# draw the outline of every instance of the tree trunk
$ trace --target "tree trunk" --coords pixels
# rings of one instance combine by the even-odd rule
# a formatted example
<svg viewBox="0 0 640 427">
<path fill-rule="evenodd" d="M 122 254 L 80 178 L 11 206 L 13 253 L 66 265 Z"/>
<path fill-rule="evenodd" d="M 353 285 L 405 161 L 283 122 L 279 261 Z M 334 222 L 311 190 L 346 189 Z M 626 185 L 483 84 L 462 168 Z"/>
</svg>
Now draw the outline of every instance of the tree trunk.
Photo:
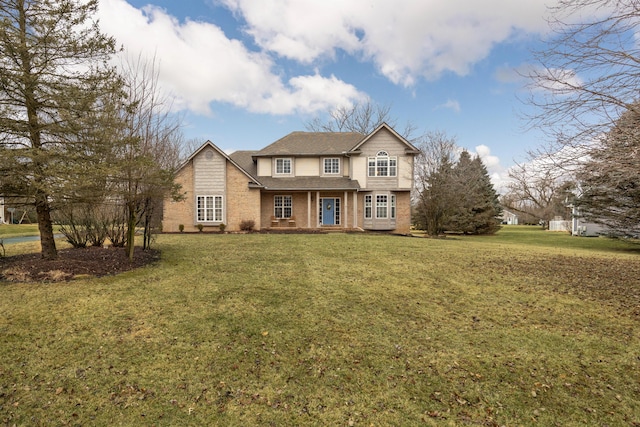
<svg viewBox="0 0 640 427">
<path fill-rule="evenodd" d="M 49 203 L 45 194 L 38 194 L 36 197 L 36 210 L 41 242 L 41 255 L 43 259 L 50 260 L 55 260 L 58 256 L 53 231 L 52 223 L 50 213 L 50 208 Z"/>
<path fill-rule="evenodd" d="M 135 240 L 136 224 L 137 223 L 136 216 L 135 206 L 133 206 L 133 203 L 129 203 L 128 206 L 127 234 L 127 240 L 126 247 L 127 255 L 130 261 L 133 261 L 134 255 Z"/>
<path fill-rule="evenodd" d="M 150 198 L 146 198 L 144 204 L 144 210 L 143 214 L 144 218 L 144 227 L 143 246 L 143 250 L 149 250 L 151 247 L 152 230 L 152 226 L 154 211 L 154 201 Z"/>
</svg>

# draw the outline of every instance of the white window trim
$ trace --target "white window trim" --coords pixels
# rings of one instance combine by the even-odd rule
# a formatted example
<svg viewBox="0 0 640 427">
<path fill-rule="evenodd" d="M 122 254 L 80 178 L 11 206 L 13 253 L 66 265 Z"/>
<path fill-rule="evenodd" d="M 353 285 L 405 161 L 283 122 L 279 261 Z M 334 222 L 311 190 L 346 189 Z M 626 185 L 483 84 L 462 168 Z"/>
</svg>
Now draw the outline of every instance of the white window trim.
<svg viewBox="0 0 640 427">
<path fill-rule="evenodd" d="M 289 157 L 279 157 L 274 159 L 274 175 L 286 175 L 288 176 L 293 174 L 293 159 Z M 282 161 L 282 169 L 284 170 L 285 161 L 288 161 L 289 165 L 289 172 L 278 172 L 278 161 Z"/>
<path fill-rule="evenodd" d="M 397 156 L 389 156 L 386 151 L 379 151 L 375 157 L 367 157 L 367 177 L 397 177 L 397 166 L 398 168 Z M 386 174 L 381 175 L 379 170 L 385 168 L 386 168 Z M 382 160 L 386 160 L 386 166 L 381 166 Z M 373 168 L 373 174 L 370 173 L 372 172 L 371 168 Z M 392 161 L 394 163 L 392 167 L 391 165 Z M 391 172 L 393 168 L 393 175 Z"/>
<path fill-rule="evenodd" d="M 373 196 L 372 194 L 368 194 L 364 196 L 364 218 L 367 219 L 373 219 Z M 367 209 L 369 209 L 369 212 L 368 210 L 369 215 L 367 215 Z"/>
<path fill-rule="evenodd" d="M 323 158 L 322 170 L 324 175 L 339 175 L 341 172 L 341 159 L 338 157 L 326 157 L 328 158 Z M 337 172 L 327 172 L 327 161 L 337 161 L 337 164 L 338 168 Z"/>
<path fill-rule="evenodd" d="M 386 194 L 376 194 L 375 197 L 376 197 L 375 210 L 375 218 L 378 219 L 388 219 L 389 217 L 389 196 Z M 386 208 L 385 209 L 386 214 L 383 216 L 379 216 L 378 213 L 378 209 L 382 207 Z M 385 204 L 380 204 L 378 200 L 378 197 L 385 197 L 386 199 L 384 203 Z"/>
<path fill-rule="evenodd" d="M 390 210 L 389 215 L 390 213 L 390 219 L 396 219 L 396 214 L 397 216 L 396 209 L 396 196 L 395 194 L 391 194 L 390 197 Z"/>
<path fill-rule="evenodd" d="M 196 223 L 222 223 L 224 220 L 224 197 L 221 195 L 196 195 Z M 212 218 L 209 219 L 207 216 L 207 199 L 211 199 L 212 205 Z M 201 209 L 199 208 L 198 203 L 199 199 L 204 199 L 204 207 Z M 216 207 L 216 200 L 219 199 L 221 207 L 218 210 Z M 203 219 L 201 219 L 199 214 L 202 209 L 204 212 Z M 219 220 L 216 216 L 217 211 L 219 211 Z"/>
<path fill-rule="evenodd" d="M 282 219 L 289 218 L 293 217 L 293 199 L 292 195 L 274 195 L 273 204 L 273 209 L 274 217 Z M 289 208 L 292 213 L 288 216 L 285 215 L 285 208 Z M 280 206 L 276 205 L 277 198 L 282 198 L 282 203 Z M 291 201 L 290 206 L 286 206 L 285 203 L 286 197 Z M 278 206 L 282 210 L 282 214 L 279 216 L 277 213 Z"/>
</svg>

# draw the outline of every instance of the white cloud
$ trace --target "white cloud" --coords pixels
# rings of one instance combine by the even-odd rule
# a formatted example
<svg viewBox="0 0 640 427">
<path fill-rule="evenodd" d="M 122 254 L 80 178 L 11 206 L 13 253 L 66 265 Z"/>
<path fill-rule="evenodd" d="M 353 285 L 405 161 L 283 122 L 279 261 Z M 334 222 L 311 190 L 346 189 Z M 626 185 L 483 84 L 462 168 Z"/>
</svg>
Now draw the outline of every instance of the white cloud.
<svg viewBox="0 0 640 427">
<path fill-rule="evenodd" d="M 501 169 L 500 163 L 500 159 L 496 156 L 492 155 L 489 147 L 483 144 L 475 147 L 476 153 L 480 158 L 489 171 L 495 171 L 499 166 Z"/>
<path fill-rule="evenodd" d="M 159 62 L 159 82 L 162 88 L 175 97 L 174 108 L 188 109 L 201 114 L 210 114 L 210 103 L 215 102 L 227 103 L 252 112 L 278 114 L 290 114 L 294 112 L 312 112 L 364 99 L 365 95 L 352 86 L 333 76 L 326 78 L 319 75 L 298 76 L 285 81 L 274 71 L 275 63 L 268 53 L 249 51 L 240 41 L 227 38 L 221 29 L 213 24 L 188 20 L 181 23 L 158 7 L 148 6 L 141 10 L 133 7 L 124 0 L 100 0 L 98 17 L 103 31 L 114 36 L 133 56 L 142 51 L 144 55 L 155 56 Z"/>
<path fill-rule="evenodd" d="M 494 78 L 500 83 L 513 84 L 526 84 L 528 80 L 527 81 L 527 76 L 530 75 L 533 70 L 533 66 L 529 64 L 522 64 L 518 66 L 510 66 L 506 64 L 497 68 L 494 74 Z"/>
<path fill-rule="evenodd" d="M 508 172 L 501 164 L 499 157 L 492 155 L 489 147 L 483 144 L 475 147 L 475 154 L 478 155 L 487 169 L 494 187 L 498 193 L 505 193 L 509 181 Z"/>
<path fill-rule="evenodd" d="M 506 65 L 497 68 L 494 74 L 494 78 L 501 83 L 526 85 L 536 92 L 542 91 L 547 92 L 551 92 L 558 95 L 569 94 L 583 85 L 584 81 L 574 70 L 569 69 L 547 68 L 525 63 L 515 67 L 510 67 Z"/>
<path fill-rule="evenodd" d="M 450 109 L 455 112 L 458 113 L 462 110 L 461 109 L 459 102 L 456 100 L 448 99 L 446 103 L 437 106 L 438 109 L 442 108 L 445 109 Z"/>
<path fill-rule="evenodd" d="M 543 18 L 547 11 L 546 0 L 530 0 L 526 1 L 500 0 L 471 1 L 465 0 L 397 0 L 393 2 L 381 0 L 323 0 L 217 0 L 235 13 L 243 16 L 247 23 L 245 31 L 253 37 L 257 45 L 280 56 L 307 64 L 324 57 L 333 58 L 338 49 L 374 63 L 381 74 L 396 84 L 411 86 L 419 78 L 436 79 L 445 72 L 467 75 L 475 63 L 487 57 L 494 45 L 508 40 L 521 33 L 540 33 L 548 30 L 547 22 Z"/>
</svg>

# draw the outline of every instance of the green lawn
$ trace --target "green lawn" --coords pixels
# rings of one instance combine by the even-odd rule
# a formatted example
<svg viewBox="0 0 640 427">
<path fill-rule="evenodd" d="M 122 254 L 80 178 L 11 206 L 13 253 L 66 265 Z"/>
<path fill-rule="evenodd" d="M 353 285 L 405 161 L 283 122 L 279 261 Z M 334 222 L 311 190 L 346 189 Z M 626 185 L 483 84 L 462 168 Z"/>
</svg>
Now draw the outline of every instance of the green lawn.
<svg viewBox="0 0 640 427">
<path fill-rule="evenodd" d="M 446 425 L 632 426 L 640 424 L 640 259 L 637 246 L 599 238 L 577 238 L 526 227 L 506 227 L 495 236 L 436 239 L 356 234 L 299 235 L 257 234 L 242 235 L 192 234 L 159 236 L 156 246 L 163 251 L 159 264 L 118 276 L 56 284 L 0 284 L 0 423 L 8 425 L 144 425 L 169 426 L 332 425 L 379 426 Z"/>
<path fill-rule="evenodd" d="M 23 224 L 19 225 L 15 224 L 0 224 L 0 239 L 4 238 L 15 237 L 19 237 L 35 235 L 39 235 L 38 224 Z"/>
</svg>

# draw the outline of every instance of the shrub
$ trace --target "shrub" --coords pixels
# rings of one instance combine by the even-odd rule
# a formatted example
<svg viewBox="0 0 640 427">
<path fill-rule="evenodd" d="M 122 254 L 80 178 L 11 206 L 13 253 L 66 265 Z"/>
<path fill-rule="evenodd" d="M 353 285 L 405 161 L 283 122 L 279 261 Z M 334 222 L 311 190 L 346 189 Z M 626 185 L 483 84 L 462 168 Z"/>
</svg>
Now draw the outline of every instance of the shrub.
<svg viewBox="0 0 640 427">
<path fill-rule="evenodd" d="M 203 231 L 203 224 L 197 224 L 197 227 L 200 233 L 201 232 Z"/>
<path fill-rule="evenodd" d="M 226 227 L 227 226 L 223 223 L 222 222 L 219 226 L 220 231 L 223 232 L 225 231 Z"/>
<path fill-rule="evenodd" d="M 102 216 L 100 207 L 86 203 L 73 205 L 65 206 L 56 213 L 57 217 L 57 221 L 61 224 L 60 231 L 71 245 L 76 248 L 83 248 L 90 244 L 93 246 L 101 246 L 107 237 L 104 217 Z"/>
<path fill-rule="evenodd" d="M 255 226 L 255 221 L 253 220 L 242 220 L 240 224 L 240 230 L 245 231 L 253 231 L 253 230 Z"/>
<path fill-rule="evenodd" d="M 184 230 L 184 226 L 185 228 L 184 224 L 179 224 L 179 231 L 182 233 Z"/>
<path fill-rule="evenodd" d="M 107 232 L 109 239 L 114 247 L 124 247 L 126 240 L 126 226 L 124 222 L 120 220 L 113 220 L 109 226 Z"/>
</svg>

